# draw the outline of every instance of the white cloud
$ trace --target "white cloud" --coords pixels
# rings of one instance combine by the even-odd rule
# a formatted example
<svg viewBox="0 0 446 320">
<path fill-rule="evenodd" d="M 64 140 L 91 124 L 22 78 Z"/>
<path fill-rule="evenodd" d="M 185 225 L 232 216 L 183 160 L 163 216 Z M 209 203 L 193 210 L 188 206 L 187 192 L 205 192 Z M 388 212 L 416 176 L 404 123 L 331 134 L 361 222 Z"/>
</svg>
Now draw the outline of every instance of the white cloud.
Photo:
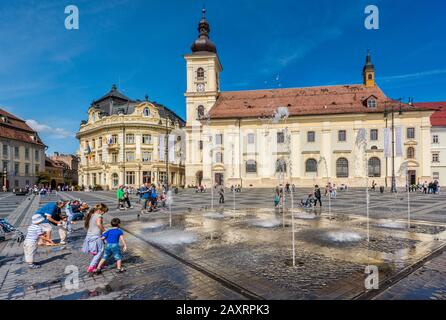
<svg viewBox="0 0 446 320">
<path fill-rule="evenodd" d="M 53 128 L 45 124 L 41 124 L 35 120 L 31 119 L 30 120 L 26 120 L 26 122 L 31 128 L 39 133 L 49 133 L 51 138 L 59 139 L 70 138 L 74 138 L 75 134 L 62 128 Z"/>
<path fill-rule="evenodd" d="M 398 80 L 404 80 L 420 78 L 435 75 L 446 74 L 446 69 L 437 69 L 435 70 L 431 70 L 413 73 L 399 75 L 389 76 L 379 77 L 376 79 L 381 80 L 387 81 Z"/>
</svg>

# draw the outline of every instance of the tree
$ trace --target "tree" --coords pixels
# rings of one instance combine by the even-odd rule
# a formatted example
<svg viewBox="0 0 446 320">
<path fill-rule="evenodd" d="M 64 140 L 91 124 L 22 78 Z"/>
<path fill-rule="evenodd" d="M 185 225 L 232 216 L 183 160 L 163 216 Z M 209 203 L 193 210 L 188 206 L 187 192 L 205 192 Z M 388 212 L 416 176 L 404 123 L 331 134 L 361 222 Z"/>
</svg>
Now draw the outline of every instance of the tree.
<svg viewBox="0 0 446 320">
<path fill-rule="evenodd" d="M 196 179 L 198 186 L 201 186 L 203 178 L 203 171 L 197 171 L 196 174 Z"/>
<path fill-rule="evenodd" d="M 36 180 L 36 184 L 39 185 L 48 185 L 50 182 L 51 178 L 49 174 L 45 172 L 41 172 L 37 175 Z"/>
</svg>

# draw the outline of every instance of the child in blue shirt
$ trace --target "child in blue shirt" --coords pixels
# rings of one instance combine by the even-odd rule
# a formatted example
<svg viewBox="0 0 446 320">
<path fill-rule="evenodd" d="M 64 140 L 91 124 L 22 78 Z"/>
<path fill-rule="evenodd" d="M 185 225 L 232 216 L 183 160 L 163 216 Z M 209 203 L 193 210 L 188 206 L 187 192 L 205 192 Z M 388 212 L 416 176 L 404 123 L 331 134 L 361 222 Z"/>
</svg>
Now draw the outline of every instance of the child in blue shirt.
<svg viewBox="0 0 446 320">
<path fill-rule="evenodd" d="M 123 246 L 124 253 L 127 249 L 126 243 L 124 239 L 123 231 L 119 227 L 121 222 L 119 218 L 113 218 L 111 222 L 112 228 L 103 233 L 102 238 L 106 243 L 104 255 L 99 264 L 95 273 L 99 274 L 102 272 L 102 268 L 105 263 L 110 257 L 114 258 L 117 264 L 117 273 L 122 273 L 126 271 L 122 266 L 122 254 L 120 245 L 120 241 L 122 242 Z"/>
</svg>

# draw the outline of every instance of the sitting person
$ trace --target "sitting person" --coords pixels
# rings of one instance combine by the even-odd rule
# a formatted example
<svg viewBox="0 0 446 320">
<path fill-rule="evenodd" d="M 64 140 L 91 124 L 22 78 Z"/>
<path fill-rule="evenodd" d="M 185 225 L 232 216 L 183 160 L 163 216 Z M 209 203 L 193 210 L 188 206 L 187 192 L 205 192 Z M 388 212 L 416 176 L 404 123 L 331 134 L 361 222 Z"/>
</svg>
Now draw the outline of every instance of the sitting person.
<svg viewBox="0 0 446 320">
<path fill-rule="evenodd" d="M 309 194 L 307 198 L 307 199 L 301 201 L 301 205 L 304 207 L 312 207 L 315 203 L 315 199 L 313 195 L 314 194 Z"/>
<path fill-rule="evenodd" d="M 80 221 L 84 219 L 85 215 L 89 209 L 89 205 L 88 204 L 84 202 L 81 205 L 79 201 L 75 201 L 71 207 L 71 209 L 74 215 L 72 219 L 72 221 Z"/>
</svg>

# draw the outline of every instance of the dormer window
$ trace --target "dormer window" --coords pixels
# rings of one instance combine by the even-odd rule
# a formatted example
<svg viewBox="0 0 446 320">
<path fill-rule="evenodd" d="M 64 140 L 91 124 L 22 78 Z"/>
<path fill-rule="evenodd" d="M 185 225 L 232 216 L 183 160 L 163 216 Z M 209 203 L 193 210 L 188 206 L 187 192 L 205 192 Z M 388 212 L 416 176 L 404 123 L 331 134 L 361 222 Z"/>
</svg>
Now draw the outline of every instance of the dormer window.
<svg viewBox="0 0 446 320">
<path fill-rule="evenodd" d="M 367 106 L 368 108 L 372 108 L 373 109 L 377 107 L 377 102 L 375 98 L 372 97 L 368 99 L 367 102 Z"/>
<path fill-rule="evenodd" d="M 150 109 L 147 107 L 146 107 L 143 112 L 143 116 L 145 117 L 149 117 L 150 115 Z"/>
</svg>

